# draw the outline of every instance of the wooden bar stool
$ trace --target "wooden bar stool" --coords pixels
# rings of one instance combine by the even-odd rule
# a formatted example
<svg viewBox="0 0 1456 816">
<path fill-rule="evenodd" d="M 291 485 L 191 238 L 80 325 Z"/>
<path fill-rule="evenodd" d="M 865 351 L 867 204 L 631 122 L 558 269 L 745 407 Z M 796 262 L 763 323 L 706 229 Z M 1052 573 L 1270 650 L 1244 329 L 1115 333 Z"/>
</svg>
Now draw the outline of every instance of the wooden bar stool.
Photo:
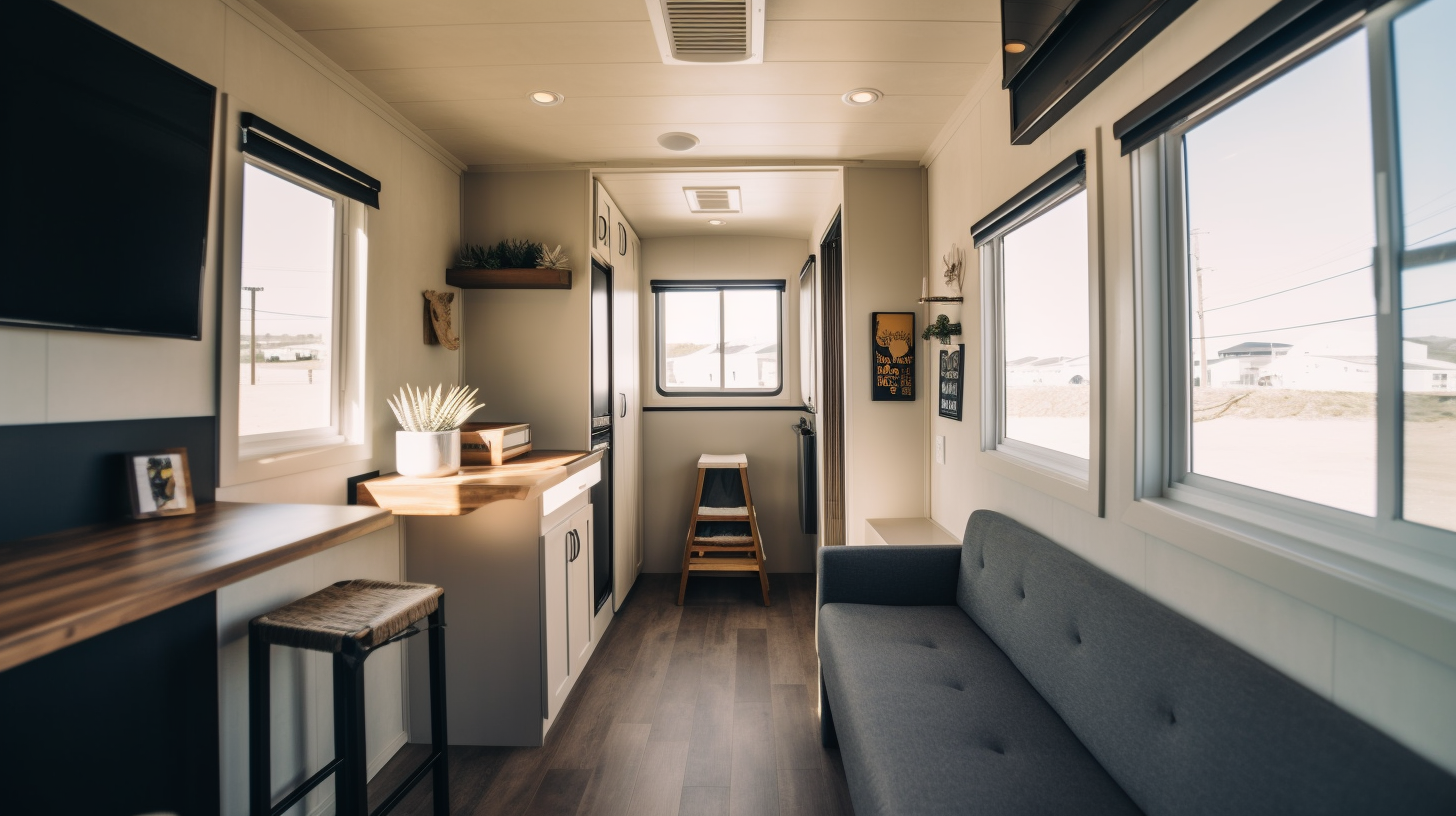
<svg viewBox="0 0 1456 816">
<path fill-rule="evenodd" d="M 371 816 L 368 809 L 365 728 L 364 660 L 377 649 L 421 632 L 414 624 L 428 617 L 432 752 L 373 813 L 382 816 L 392 810 L 427 773 L 433 772 L 433 814 L 449 816 L 445 705 L 444 618 L 443 589 L 432 585 L 359 579 L 340 582 L 250 621 L 249 629 L 250 816 L 278 816 L 289 809 L 326 778 L 335 772 L 336 812 L 340 816 Z M 275 804 L 271 802 L 270 749 L 269 649 L 272 644 L 333 653 L 335 759 Z"/>
<path fill-rule="evenodd" d="M 764 604 L 770 606 L 769 587 L 761 535 L 749 487 L 746 454 L 715 455 L 705 453 L 699 458 L 697 485 L 686 538 L 678 605 L 683 605 L 689 575 L 693 572 L 757 572 Z"/>
</svg>

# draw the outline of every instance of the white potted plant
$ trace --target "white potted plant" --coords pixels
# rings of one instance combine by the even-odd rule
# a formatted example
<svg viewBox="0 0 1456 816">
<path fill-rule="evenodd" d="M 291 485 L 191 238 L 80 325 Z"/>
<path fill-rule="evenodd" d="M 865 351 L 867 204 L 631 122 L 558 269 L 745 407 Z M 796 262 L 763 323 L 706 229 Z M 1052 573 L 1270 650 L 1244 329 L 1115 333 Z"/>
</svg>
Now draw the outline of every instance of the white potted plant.
<svg viewBox="0 0 1456 816">
<path fill-rule="evenodd" d="M 434 388 L 414 389 L 407 385 L 402 387 L 398 397 L 386 400 L 403 429 L 396 432 L 396 471 L 403 476 L 431 478 L 454 475 L 460 471 L 460 426 L 484 404 L 473 402 L 478 389 L 454 386 L 446 395 L 441 385 Z"/>
</svg>

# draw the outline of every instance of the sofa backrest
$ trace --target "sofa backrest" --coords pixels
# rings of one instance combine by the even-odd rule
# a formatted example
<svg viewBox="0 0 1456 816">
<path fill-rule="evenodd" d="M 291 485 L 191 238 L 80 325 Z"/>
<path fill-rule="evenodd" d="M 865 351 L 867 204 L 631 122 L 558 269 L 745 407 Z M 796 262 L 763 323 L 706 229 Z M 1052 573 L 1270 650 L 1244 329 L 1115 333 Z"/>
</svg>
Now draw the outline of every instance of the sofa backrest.
<svg viewBox="0 0 1456 816">
<path fill-rule="evenodd" d="M 1200 814 L 1379 813 L 1456 813 L 1456 779 L 1370 726 L 1233 645 L 1004 515 L 982 510 L 971 515 L 963 542 L 956 601 L 1007 655 L 1125 791 L 1150 816 Z"/>
</svg>

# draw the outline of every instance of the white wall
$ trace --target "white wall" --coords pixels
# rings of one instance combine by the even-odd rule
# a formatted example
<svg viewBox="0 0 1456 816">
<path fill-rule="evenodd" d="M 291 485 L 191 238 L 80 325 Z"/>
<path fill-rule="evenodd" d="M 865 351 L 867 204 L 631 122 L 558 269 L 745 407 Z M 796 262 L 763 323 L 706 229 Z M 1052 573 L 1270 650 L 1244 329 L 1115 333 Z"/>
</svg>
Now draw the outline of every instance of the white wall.
<svg viewBox="0 0 1456 816">
<path fill-rule="evenodd" d="M 744 236 L 693 236 L 642 240 L 642 401 L 650 406 L 777 404 L 787 406 L 802 405 L 798 369 L 798 274 L 811 251 L 808 241 L 798 239 Z M 696 461 L 701 453 L 747 453 L 750 482 L 770 572 L 814 572 L 813 537 L 799 532 L 797 496 L 797 439 L 789 429 L 802 415 L 793 411 L 646 411 L 643 415 L 643 497 L 644 573 L 675 573 L 680 572 L 689 512 L 696 483 Z M 784 390 L 777 399 L 697 398 L 664 398 L 656 393 L 653 330 L 654 300 L 646 281 L 653 279 L 784 279 Z"/>
<path fill-rule="evenodd" d="M 368 328 L 366 370 L 374 455 L 368 460 L 218 490 L 218 500 L 344 503 L 346 477 L 371 470 L 393 470 L 393 423 L 382 398 L 404 382 L 457 382 L 459 355 L 422 343 L 422 288 L 443 288 L 443 271 L 459 246 L 461 165 L 250 0 L 62 0 L 63 4 L 143 48 L 218 87 L 223 95 L 382 180 L 381 209 L 368 211 Z M 204 295 L 204 339 L 194 341 L 0 328 L 0 425 L 216 415 L 221 200 L 216 182 Z M 246 813 L 246 657 L 244 625 L 248 617 L 347 577 L 398 578 L 403 574 L 400 525 L 227 588 L 219 594 L 219 629 L 224 813 Z M 275 783 L 315 770 L 331 752 L 331 694 L 326 660 L 312 655 L 276 660 Z M 377 770 L 403 741 L 402 666 L 396 647 L 370 659 L 368 682 L 371 767 Z M 235 134 L 223 133 L 218 164 L 240 161 Z M 332 797 L 327 784 L 310 798 L 310 809 L 326 808 Z"/>
<path fill-rule="evenodd" d="M 936 521 L 958 533 L 973 509 L 992 508 L 1018 519 L 1225 637 L 1449 769 L 1456 771 L 1456 667 L 1348 620 L 1352 614 L 1309 596 L 1299 597 L 1194 553 L 1192 541 L 1158 539 L 1119 521 L 1133 497 L 1135 428 L 1131 168 L 1110 136 L 1112 123 L 1267 9 L 1274 0 L 1205 0 L 1195 5 L 1032 146 L 1009 146 L 1008 98 L 993 77 L 961 107 L 965 117 L 929 165 L 929 272 L 934 294 L 946 294 L 937 274 L 940 256 L 955 242 L 968 249 L 964 313 L 968 350 L 964 422 L 939 419 L 931 402 L 920 405 L 931 426 L 921 448 L 937 433 L 947 437 L 947 464 L 930 466 L 931 513 Z M 980 288 L 977 254 L 969 248 L 969 226 L 1075 150 L 1088 150 L 1089 173 L 1096 174 L 1097 148 L 1101 149 L 1106 365 L 1106 514 L 1100 519 L 978 465 Z M 1313 576 L 1310 569 L 1290 562 L 1294 584 Z M 1448 623 L 1440 636 L 1450 642 L 1456 626 Z"/>
<path fill-rule="evenodd" d="M 924 324 L 924 310 L 917 304 L 924 272 L 925 236 L 922 171 L 918 169 L 844 169 L 843 240 L 845 374 L 845 544 L 864 544 L 866 518 L 926 516 L 926 412 L 936 404 L 934 385 L 928 380 L 930 346 L 917 338 Z M 917 395 L 914 402 L 876 402 L 870 399 L 873 373 L 871 315 L 875 312 L 908 312 L 916 312 Z"/>
</svg>

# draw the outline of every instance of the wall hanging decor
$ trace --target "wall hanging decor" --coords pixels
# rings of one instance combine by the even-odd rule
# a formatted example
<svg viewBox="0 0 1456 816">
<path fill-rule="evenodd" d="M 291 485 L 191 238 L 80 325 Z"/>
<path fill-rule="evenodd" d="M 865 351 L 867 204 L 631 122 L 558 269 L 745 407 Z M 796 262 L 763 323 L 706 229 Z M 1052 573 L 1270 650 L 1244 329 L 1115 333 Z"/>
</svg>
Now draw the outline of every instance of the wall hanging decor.
<svg viewBox="0 0 1456 816">
<path fill-rule="evenodd" d="M 871 314 L 873 379 L 872 384 L 872 401 L 914 401 L 916 397 L 915 388 L 915 314 L 911 312 L 876 312 Z"/>
<path fill-rule="evenodd" d="M 441 345 L 450 350 L 459 350 L 460 340 L 452 325 L 452 304 L 456 293 L 446 291 L 424 290 L 425 308 L 424 335 L 425 343 L 431 345 Z"/>
<path fill-rule="evenodd" d="M 959 344 L 953 349 L 940 349 L 938 410 L 939 416 L 961 422 L 963 412 L 964 356 L 965 344 Z"/>
<path fill-rule="evenodd" d="M 185 448 L 171 448 L 154 451 L 131 453 L 125 456 L 133 518 L 146 518 L 195 513 L 196 509 Z"/>
</svg>

